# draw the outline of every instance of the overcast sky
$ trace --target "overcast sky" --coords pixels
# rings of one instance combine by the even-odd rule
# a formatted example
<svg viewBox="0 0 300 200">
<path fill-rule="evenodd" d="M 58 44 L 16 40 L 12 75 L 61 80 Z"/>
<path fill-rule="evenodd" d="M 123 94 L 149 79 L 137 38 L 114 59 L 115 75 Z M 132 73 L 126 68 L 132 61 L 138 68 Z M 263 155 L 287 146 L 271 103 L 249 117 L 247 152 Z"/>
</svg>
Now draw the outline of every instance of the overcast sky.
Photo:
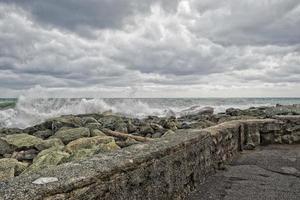
<svg viewBox="0 0 300 200">
<path fill-rule="evenodd" d="M 276 97 L 281 96 L 300 97 L 300 0 L 294 0 L 44 0 L 0 0 L 0 97 L 13 97 L 30 91 L 39 95 L 46 95 L 62 97 L 206 97 Z"/>
</svg>

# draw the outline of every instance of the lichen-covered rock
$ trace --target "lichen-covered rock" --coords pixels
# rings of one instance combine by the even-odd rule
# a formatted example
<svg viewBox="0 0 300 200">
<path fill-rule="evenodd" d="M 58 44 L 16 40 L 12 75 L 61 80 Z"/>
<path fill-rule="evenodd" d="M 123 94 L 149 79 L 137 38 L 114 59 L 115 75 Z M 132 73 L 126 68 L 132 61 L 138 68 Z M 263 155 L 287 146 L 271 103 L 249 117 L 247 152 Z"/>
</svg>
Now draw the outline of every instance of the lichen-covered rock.
<svg viewBox="0 0 300 200">
<path fill-rule="evenodd" d="M 88 137 L 90 136 L 90 132 L 88 128 L 85 128 L 82 127 L 78 128 L 73 128 L 65 130 L 59 130 L 59 131 L 55 133 L 55 135 L 50 138 L 57 138 L 61 139 L 64 144 L 68 144 L 70 142 L 83 137 Z"/>
<path fill-rule="evenodd" d="M 55 147 L 41 151 L 33 161 L 33 163 L 22 173 L 29 173 L 36 172 L 43 169 L 53 167 L 58 165 L 66 161 L 70 156 L 67 152 L 62 151 L 62 148 L 60 147 Z"/>
<path fill-rule="evenodd" d="M 71 161 L 76 160 L 81 160 L 101 152 L 107 152 L 114 151 L 121 148 L 116 144 L 114 138 L 106 136 L 95 136 L 97 137 L 85 138 L 81 138 L 71 142 L 66 146 L 65 150 L 71 154 L 71 157 L 67 160 Z"/>
<path fill-rule="evenodd" d="M 64 146 L 64 145 L 61 139 L 57 138 L 52 138 L 50 139 L 44 140 L 39 144 L 35 145 L 36 148 L 40 151 L 50 148 L 54 147 L 63 146 Z"/>
<path fill-rule="evenodd" d="M 28 165 L 27 163 L 23 163 L 18 161 L 18 160 L 11 158 L 3 158 L 5 159 L 0 159 L 0 181 L 4 181 L 10 178 L 12 178 L 17 175 L 18 175 L 23 172 Z"/>
<path fill-rule="evenodd" d="M 91 149 L 98 145 L 103 144 L 115 143 L 115 141 L 113 137 L 103 136 L 96 136 L 94 137 L 84 138 L 80 138 L 71 142 L 67 145 L 66 146 L 65 150 L 70 153 L 74 152 L 80 149 Z M 110 146 L 114 149 L 118 149 L 117 145 L 112 145 Z"/>
<path fill-rule="evenodd" d="M 13 151 L 20 149 L 29 149 L 33 148 L 37 145 L 41 143 L 42 143 L 42 139 L 36 137 L 31 135 L 25 134 L 11 134 L 13 135 L 8 135 L 5 137 L 0 138 L 0 154 L 9 153 L 10 153 Z"/>
<path fill-rule="evenodd" d="M 150 134 L 150 135 L 155 133 L 152 127 L 148 124 L 140 127 L 139 128 L 139 134 L 144 135 L 144 136 L 148 134 Z"/>
</svg>

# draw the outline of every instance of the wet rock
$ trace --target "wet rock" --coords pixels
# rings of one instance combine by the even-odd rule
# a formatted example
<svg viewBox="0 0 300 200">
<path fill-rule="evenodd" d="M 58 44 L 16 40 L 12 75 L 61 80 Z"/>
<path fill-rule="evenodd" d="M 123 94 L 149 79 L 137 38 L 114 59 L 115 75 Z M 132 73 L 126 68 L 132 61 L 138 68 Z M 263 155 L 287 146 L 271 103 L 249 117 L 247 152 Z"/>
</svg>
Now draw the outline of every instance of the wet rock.
<svg viewBox="0 0 300 200">
<path fill-rule="evenodd" d="M 28 165 L 28 164 L 20 162 L 18 160 L 11 158 L 3 158 L 5 159 L 0 159 L 0 181 L 4 181 L 18 175 L 24 171 Z"/>
<path fill-rule="evenodd" d="M 85 128 L 81 127 L 79 128 L 75 128 L 64 130 L 59 130 L 59 131 L 55 133 L 55 135 L 50 138 L 57 138 L 61 139 L 64 144 L 67 144 L 72 141 L 83 137 L 88 137 L 90 136 L 90 132 L 88 128 Z"/>
<path fill-rule="evenodd" d="M 81 118 L 74 116 L 63 116 L 61 117 L 60 117 L 48 120 L 49 121 L 52 123 L 52 130 L 53 132 L 57 132 L 60 128 L 65 127 L 67 127 L 74 128 L 82 126 Z"/>
<path fill-rule="evenodd" d="M 182 111 L 181 113 L 186 116 L 191 115 L 212 115 L 214 112 L 214 108 L 210 107 L 209 107 L 194 106 Z"/>
<path fill-rule="evenodd" d="M 164 124 L 164 128 L 169 129 L 174 131 L 177 130 L 177 123 L 174 121 L 168 121 Z"/>
<path fill-rule="evenodd" d="M 37 156 L 38 152 L 37 150 L 33 149 L 28 149 L 30 150 L 26 150 L 15 152 L 12 154 L 11 158 L 17 159 L 19 161 L 28 160 L 32 160 Z"/>
<path fill-rule="evenodd" d="M 53 134 L 52 130 L 48 129 L 40 131 L 38 131 L 33 133 L 32 135 L 36 137 L 38 137 L 42 139 L 46 139 L 53 135 Z"/>
</svg>

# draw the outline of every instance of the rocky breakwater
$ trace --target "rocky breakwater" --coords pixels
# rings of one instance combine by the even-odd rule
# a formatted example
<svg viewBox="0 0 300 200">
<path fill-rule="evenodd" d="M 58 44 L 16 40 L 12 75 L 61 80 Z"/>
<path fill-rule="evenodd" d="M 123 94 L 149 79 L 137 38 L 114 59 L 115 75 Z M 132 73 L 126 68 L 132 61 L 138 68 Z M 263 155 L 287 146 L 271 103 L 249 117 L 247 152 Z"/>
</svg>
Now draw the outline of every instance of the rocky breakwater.
<svg viewBox="0 0 300 200">
<path fill-rule="evenodd" d="M 283 106 L 279 105 L 271 107 L 259 107 L 242 110 L 233 108 L 227 109 L 225 113 L 214 114 L 213 108 L 196 106 L 184 111 L 181 117 L 172 116 L 166 117 L 149 116 L 143 119 L 131 118 L 111 113 L 76 115 L 63 116 L 45 121 L 46 122 L 25 129 L 7 128 L 0 129 L 0 181 L 8 181 L 12 178 L 19 175 L 28 175 L 33 173 L 37 173 L 41 170 L 52 168 L 64 163 L 81 161 L 98 154 L 117 151 L 123 148 L 153 140 L 159 140 L 177 132 L 184 133 L 183 129 L 204 129 L 208 130 L 216 142 L 221 144 L 216 148 L 216 152 L 220 153 L 221 160 L 227 159 L 222 152 L 227 146 L 233 147 L 228 150 L 227 157 L 231 157 L 233 153 L 239 148 L 252 149 L 261 144 L 282 143 L 300 143 L 300 105 Z M 257 123 L 246 123 L 244 126 L 234 123 L 230 129 L 224 129 L 222 123 L 239 120 L 246 120 L 265 119 L 270 118 L 278 120 L 278 123 L 274 123 L 258 125 Z M 245 133 L 242 138 L 238 138 L 241 131 Z M 237 133 L 233 135 L 231 129 Z M 242 145 L 236 141 L 241 140 Z M 218 132 L 222 132 L 221 136 Z"/>
<path fill-rule="evenodd" d="M 165 117 L 150 116 L 144 119 L 130 118 L 115 114 L 110 113 L 77 115 L 76 116 L 70 115 L 47 120 L 43 123 L 25 129 L 9 128 L 4 128 L 0 129 L 0 181 L 5 181 L 21 174 L 24 175 L 38 172 L 43 169 L 51 168 L 64 163 L 83 160 L 96 154 L 100 154 L 106 152 L 112 152 L 136 144 L 145 142 L 172 134 L 178 129 L 197 127 L 201 128 L 210 126 L 216 124 L 206 119 L 213 115 L 213 108 L 195 108 L 188 111 L 184 118 L 176 118 L 175 116 Z M 202 119 L 194 119 L 196 115 L 201 115 Z"/>
</svg>

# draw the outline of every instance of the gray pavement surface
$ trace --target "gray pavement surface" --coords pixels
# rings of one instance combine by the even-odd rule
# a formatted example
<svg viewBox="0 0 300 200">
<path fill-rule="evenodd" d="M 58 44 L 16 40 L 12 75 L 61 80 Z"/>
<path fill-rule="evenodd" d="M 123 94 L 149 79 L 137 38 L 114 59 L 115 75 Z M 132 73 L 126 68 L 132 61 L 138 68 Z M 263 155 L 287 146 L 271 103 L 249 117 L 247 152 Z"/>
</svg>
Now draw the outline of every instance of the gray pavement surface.
<svg viewBox="0 0 300 200">
<path fill-rule="evenodd" d="M 300 200 L 300 145 L 269 145 L 271 146 L 260 147 L 253 151 L 245 151 L 223 171 L 219 171 L 208 179 L 203 185 L 190 195 L 187 199 L 196 200 L 205 200 L 209 199 L 218 200 L 294 200 Z"/>
</svg>

